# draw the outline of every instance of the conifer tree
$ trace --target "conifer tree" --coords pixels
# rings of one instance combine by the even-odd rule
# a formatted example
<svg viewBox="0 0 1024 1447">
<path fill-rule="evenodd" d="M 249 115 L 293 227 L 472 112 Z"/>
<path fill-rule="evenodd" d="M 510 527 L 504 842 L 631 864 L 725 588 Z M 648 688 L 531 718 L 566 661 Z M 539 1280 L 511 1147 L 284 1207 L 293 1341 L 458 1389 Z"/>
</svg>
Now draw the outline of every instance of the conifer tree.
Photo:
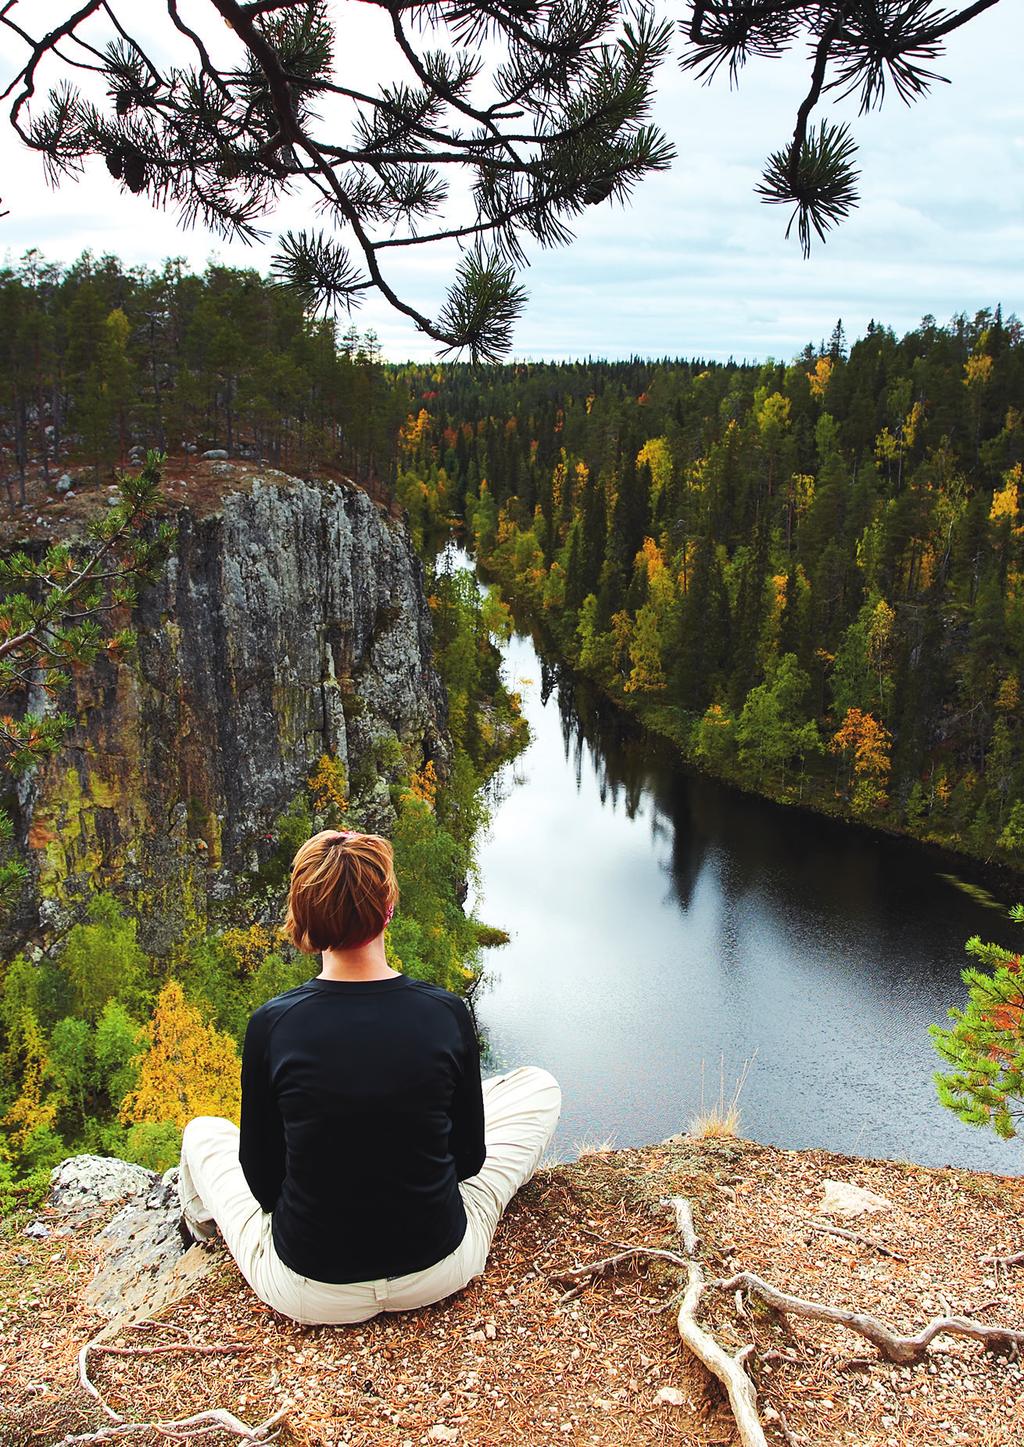
<svg viewBox="0 0 1024 1447">
<path fill-rule="evenodd" d="M 200 1011 L 186 1000 L 181 984 L 171 979 L 160 992 L 153 1017 L 144 1030 L 148 1047 L 140 1060 L 137 1084 L 128 1093 L 121 1104 L 120 1119 L 128 1124 L 169 1122 L 180 1129 L 195 1115 L 221 1115 L 237 1122 L 240 1108 L 240 1062 L 233 1039 L 205 1022 Z"/>
<path fill-rule="evenodd" d="M 1015 1136 L 1024 1117 L 1024 970 L 1021 956 L 974 936 L 967 943 L 966 950 L 979 964 L 966 968 L 961 975 L 969 991 L 965 1009 L 953 1008 L 949 1012 L 953 1025 L 947 1029 L 934 1024 L 930 1029 L 935 1048 L 952 1070 L 935 1075 L 940 1101 L 967 1123 L 989 1127 L 1005 1139 Z M 1024 907 L 1017 905 L 1010 915 L 1017 923 L 1024 923 Z"/>
</svg>

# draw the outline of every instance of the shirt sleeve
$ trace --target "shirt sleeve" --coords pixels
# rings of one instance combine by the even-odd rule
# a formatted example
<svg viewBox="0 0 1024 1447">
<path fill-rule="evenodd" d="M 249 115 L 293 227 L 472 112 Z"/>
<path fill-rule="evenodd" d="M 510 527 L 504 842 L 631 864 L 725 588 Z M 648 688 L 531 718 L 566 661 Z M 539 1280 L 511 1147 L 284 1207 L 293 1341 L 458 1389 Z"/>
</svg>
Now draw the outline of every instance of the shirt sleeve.
<svg viewBox="0 0 1024 1447">
<path fill-rule="evenodd" d="M 450 1146 L 455 1161 L 457 1176 L 460 1181 L 476 1175 L 483 1166 L 486 1155 L 484 1128 L 484 1115 L 478 1042 L 468 1009 L 460 1002 L 458 1013 L 464 1046 L 462 1071 L 452 1100 Z"/>
<path fill-rule="evenodd" d="M 239 1159 L 247 1184 L 264 1211 L 273 1211 L 279 1196 L 285 1173 L 285 1147 L 283 1123 L 272 1092 L 267 1051 L 269 1021 L 265 1012 L 259 1010 L 249 1021 L 243 1047 L 241 1074 L 241 1102 Z"/>
</svg>

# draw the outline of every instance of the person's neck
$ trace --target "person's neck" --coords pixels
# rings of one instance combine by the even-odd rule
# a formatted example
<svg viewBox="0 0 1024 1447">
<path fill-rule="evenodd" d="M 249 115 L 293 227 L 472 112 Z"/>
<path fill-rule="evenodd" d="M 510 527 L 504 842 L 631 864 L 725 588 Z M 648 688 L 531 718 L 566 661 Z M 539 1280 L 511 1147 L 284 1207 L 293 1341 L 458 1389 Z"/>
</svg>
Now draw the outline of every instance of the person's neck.
<svg viewBox="0 0 1024 1447">
<path fill-rule="evenodd" d="M 399 974 L 386 963 L 383 932 L 371 941 L 352 949 L 325 949 L 322 954 L 322 969 L 317 979 L 354 982 L 381 980 L 395 977 Z"/>
</svg>

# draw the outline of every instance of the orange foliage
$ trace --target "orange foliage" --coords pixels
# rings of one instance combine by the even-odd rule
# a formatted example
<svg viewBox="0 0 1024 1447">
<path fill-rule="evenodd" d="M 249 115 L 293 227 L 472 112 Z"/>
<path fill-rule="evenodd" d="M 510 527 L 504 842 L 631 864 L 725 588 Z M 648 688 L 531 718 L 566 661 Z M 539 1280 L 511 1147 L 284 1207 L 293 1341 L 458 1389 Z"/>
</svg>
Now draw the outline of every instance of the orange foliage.
<svg viewBox="0 0 1024 1447">
<path fill-rule="evenodd" d="M 410 780 L 409 791 L 414 797 L 424 802 L 433 810 L 438 784 L 434 763 L 431 759 L 419 770 L 414 772 Z"/>
</svg>

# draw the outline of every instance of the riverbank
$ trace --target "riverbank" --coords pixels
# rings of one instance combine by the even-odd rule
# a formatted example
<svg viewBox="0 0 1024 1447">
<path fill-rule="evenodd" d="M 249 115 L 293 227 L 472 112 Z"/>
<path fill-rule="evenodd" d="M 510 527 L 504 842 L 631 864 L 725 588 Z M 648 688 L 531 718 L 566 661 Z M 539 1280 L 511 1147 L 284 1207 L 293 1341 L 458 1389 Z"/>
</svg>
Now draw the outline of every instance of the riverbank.
<svg viewBox="0 0 1024 1447">
<path fill-rule="evenodd" d="M 575 686 L 589 689 L 622 718 L 668 744 L 687 768 L 749 797 L 763 800 L 795 812 L 831 820 L 868 837 L 902 839 L 931 852 L 937 861 L 944 861 L 949 869 L 968 867 L 991 883 L 1024 896 L 1024 864 L 972 850 L 964 840 L 919 831 L 881 811 L 857 814 L 835 790 L 831 795 L 821 792 L 821 780 L 808 775 L 798 784 L 776 784 L 766 777 L 754 782 L 730 768 L 715 768 L 711 761 L 695 756 L 691 738 L 700 720 L 639 691 L 631 693 L 599 672 L 581 669 L 576 661 L 568 659 L 545 620 L 537 616 L 516 593 L 514 578 L 478 559 L 475 565 L 482 580 L 498 586 L 512 612 L 519 629 L 532 635 L 544 658 Z M 820 792 L 812 792 L 817 782 Z"/>
<path fill-rule="evenodd" d="M 675 1320 L 685 1274 L 669 1262 L 634 1257 L 599 1277 L 567 1282 L 563 1273 L 633 1247 L 681 1250 L 666 1196 L 691 1200 L 708 1281 L 746 1269 L 791 1294 L 874 1314 L 895 1331 L 913 1332 L 945 1312 L 1018 1329 L 1024 1328 L 1024 1266 L 1000 1268 L 982 1258 L 1021 1250 L 1024 1180 L 760 1146 L 745 1141 L 674 1139 L 659 1145 L 591 1156 L 541 1172 L 518 1196 L 500 1226 L 486 1275 L 447 1304 L 346 1329 L 298 1327 L 256 1302 L 220 1246 L 201 1252 L 204 1274 L 142 1327 L 146 1309 L 110 1323 L 84 1306 L 85 1287 L 102 1253 L 96 1216 L 67 1236 L 57 1214 L 45 1212 L 46 1239 L 24 1237 L 24 1220 L 8 1223 L 0 1247 L 3 1371 L 0 1375 L 0 1438 L 7 1447 L 51 1447 L 69 1434 L 97 1444 L 112 1424 L 78 1382 L 77 1353 L 102 1330 L 104 1350 L 89 1355 L 89 1376 L 106 1403 L 131 1425 L 225 1408 L 245 1423 L 260 1424 L 283 1410 L 280 1441 L 300 1447 L 407 1447 L 446 1442 L 472 1447 L 552 1447 L 556 1444 L 728 1444 L 738 1440 L 723 1394 L 680 1342 Z M 865 1339 L 840 1328 L 778 1316 L 752 1303 L 738 1316 L 733 1293 L 708 1288 L 699 1319 L 731 1355 L 745 1350 L 768 1442 L 884 1447 L 943 1442 L 1012 1447 L 1024 1428 L 1024 1372 L 1021 1365 L 960 1336 L 938 1336 L 920 1362 L 904 1366 L 885 1362 Z M 824 1181 L 840 1180 L 873 1191 L 888 1204 L 874 1214 L 845 1219 L 822 1208 Z"/>
</svg>

